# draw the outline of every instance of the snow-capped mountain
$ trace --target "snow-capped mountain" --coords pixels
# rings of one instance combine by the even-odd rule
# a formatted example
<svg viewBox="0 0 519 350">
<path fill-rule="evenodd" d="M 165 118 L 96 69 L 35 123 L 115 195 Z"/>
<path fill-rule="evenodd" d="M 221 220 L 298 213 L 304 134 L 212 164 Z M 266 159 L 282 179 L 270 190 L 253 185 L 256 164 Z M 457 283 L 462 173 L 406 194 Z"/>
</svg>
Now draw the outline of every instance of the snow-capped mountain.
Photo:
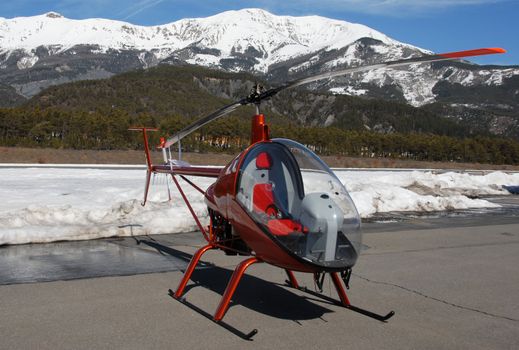
<svg viewBox="0 0 519 350">
<path fill-rule="evenodd" d="M 189 63 L 233 71 L 245 71 L 261 74 L 274 83 L 315 73 L 363 63 L 389 60 L 419 55 L 428 51 L 395 40 L 367 26 L 315 16 L 301 17 L 276 16 L 259 8 L 225 12 L 207 18 L 185 19 L 159 26 L 139 26 L 119 21 L 100 19 L 72 20 L 53 12 L 34 17 L 0 18 L 0 84 L 9 85 L 20 95 L 30 97 L 47 86 L 75 80 L 104 78 L 128 70 L 153 66 L 160 63 L 179 64 Z M 436 88 L 440 82 L 465 86 L 500 86 L 519 74 L 519 68 L 483 67 L 466 63 L 444 63 L 435 65 L 415 65 L 402 70 L 372 71 L 309 86 L 340 94 L 373 96 L 406 101 L 414 105 L 422 105 L 439 99 Z"/>
<path fill-rule="evenodd" d="M 187 63 L 220 66 L 222 60 L 229 59 L 242 55 L 255 57 L 257 61 L 251 68 L 257 71 L 266 72 L 269 65 L 321 50 L 339 49 L 365 37 L 376 39 L 390 45 L 408 47 L 366 26 L 339 21 L 316 16 L 300 17 L 276 16 L 258 8 L 225 12 L 208 18 L 192 19 L 185 19 L 165 25 L 143 27 L 124 22 L 102 19 L 71 20 L 53 12 L 38 16 L 13 18 L 0 20 L 0 47 L 2 51 L 23 50 L 27 55 L 18 63 L 21 69 L 31 67 L 38 61 L 36 49 L 43 46 L 51 49 L 52 54 L 62 53 L 78 45 L 98 46 L 98 52 L 105 52 L 110 49 L 115 50 L 140 50 L 152 52 L 159 61 L 177 52 L 179 56 L 184 56 Z M 183 51 L 191 49 L 192 53 L 186 56 Z"/>
</svg>

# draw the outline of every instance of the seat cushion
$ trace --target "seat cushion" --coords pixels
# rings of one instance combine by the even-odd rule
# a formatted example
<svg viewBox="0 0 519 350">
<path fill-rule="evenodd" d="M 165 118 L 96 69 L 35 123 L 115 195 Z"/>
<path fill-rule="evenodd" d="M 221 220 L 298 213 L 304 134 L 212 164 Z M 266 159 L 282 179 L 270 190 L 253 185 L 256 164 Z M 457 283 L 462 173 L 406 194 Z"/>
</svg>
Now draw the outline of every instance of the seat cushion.
<svg viewBox="0 0 519 350">
<path fill-rule="evenodd" d="M 289 219 L 274 219 L 269 221 L 267 225 L 271 233 L 275 235 L 281 236 L 285 236 L 291 233 L 303 233 L 303 228 L 301 224 L 293 220 Z"/>
<path fill-rule="evenodd" d="M 262 184 L 255 184 L 253 192 L 253 208 L 255 212 L 260 213 L 267 213 L 268 215 L 272 214 L 267 212 L 270 206 L 274 206 L 274 195 L 272 189 L 272 184 L 268 183 Z"/>
</svg>

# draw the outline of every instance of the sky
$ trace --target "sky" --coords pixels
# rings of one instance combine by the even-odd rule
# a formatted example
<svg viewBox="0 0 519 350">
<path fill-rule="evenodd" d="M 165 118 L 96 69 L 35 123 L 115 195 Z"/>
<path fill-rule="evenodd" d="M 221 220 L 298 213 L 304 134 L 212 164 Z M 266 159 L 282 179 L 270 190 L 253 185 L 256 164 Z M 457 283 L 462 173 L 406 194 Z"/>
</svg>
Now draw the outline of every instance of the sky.
<svg viewBox="0 0 519 350">
<path fill-rule="evenodd" d="M 209 0 L 139 0 L 135 1 L 111 0 L 18 0 L 16 1 L 1 1 L 0 6 L 0 17 L 7 18 L 36 15 L 51 11 L 57 12 L 68 18 L 81 19 L 94 17 L 121 20 L 140 25 L 153 25 L 169 23 L 183 18 L 205 17 L 229 10 L 236 10 L 244 8 L 261 8 L 277 15 L 301 16 L 306 15 L 316 15 L 363 24 L 380 31 L 394 39 L 439 53 L 484 47 L 502 47 L 509 51 L 505 54 L 471 59 L 471 61 L 482 64 L 519 65 L 519 0 L 318 0 L 258 0 L 254 1 L 240 0 L 213 1 Z"/>
</svg>

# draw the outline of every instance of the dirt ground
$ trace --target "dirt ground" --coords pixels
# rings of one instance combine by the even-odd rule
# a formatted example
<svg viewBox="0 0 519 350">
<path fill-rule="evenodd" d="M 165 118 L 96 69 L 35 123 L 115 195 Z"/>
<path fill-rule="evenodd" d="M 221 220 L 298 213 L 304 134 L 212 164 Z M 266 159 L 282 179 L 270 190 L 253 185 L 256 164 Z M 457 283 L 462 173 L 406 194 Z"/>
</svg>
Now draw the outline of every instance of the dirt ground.
<svg viewBox="0 0 519 350">
<path fill-rule="evenodd" d="M 112 150 L 108 151 L 90 150 L 48 149 L 13 147 L 0 147 L 0 163 L 28 163 L 51 164 L 145 164 L 145 158 L 143 151 L 129 150 Z M 427 162 L 408 160 L 402 160 L 386 158 L 368 158 L 337 156 L 322 156 L 323 160 L 331 167 L 374 168 L 409 168 L 452 169 L 519 170 L 519 166 L 446 162 Z M 183 153 L 183 160 L 193 164 L 226 165 L 234 156 L 229 154 L 200 153 Z M 152 152 L 152 157 L 157 164 L 162 162 L 161 152 Z"/>
</svg>

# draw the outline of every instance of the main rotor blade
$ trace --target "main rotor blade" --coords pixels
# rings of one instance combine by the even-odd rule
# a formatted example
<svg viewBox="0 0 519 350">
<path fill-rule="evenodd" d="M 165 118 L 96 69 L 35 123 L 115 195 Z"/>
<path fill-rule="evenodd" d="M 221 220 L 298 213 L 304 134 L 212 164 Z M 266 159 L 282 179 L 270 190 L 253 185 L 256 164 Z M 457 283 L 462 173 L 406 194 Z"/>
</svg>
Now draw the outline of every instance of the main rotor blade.
<svg viewBox="0 0 519 350">
<path fill-rule="evenodd" d="M 192 123 L 175 134 L 168 138 L 164 145 L 164 149 L 165 148 L 169 147 L 177 142 L 186 136 L 195 131 L 199 128 L 207 124 L 232 112 L 242 105 L 248 104 L 248 99 L 243 99 L 226 106 L 225 106 L 213 113 Z"/>
<path fill-rule="evenodd" d="M 279 92 L 286 89 L 291 88 L 321 80 L 354 73 L 382 68 L 390 68 L 417 63 L 426 63 L 438 61 L 449 60 L 465 57 L 484 55 L 505 53 L 506 51 L 501 48 L 482 48 L 472 50 L 420 56 L 411 58 L 392 61 L 355 67 L 342 69 L 336 71 L 328 72 L 304 78 L 285 83 L 279 87 L 270 89 L 264 92 L 265 97 L 261 98 L 268 98 L 273 96 Z"/>
<path fill-rule="evenodd" d="M 267 99 L 286 89 L 292 88 L 320 80 L 327 79 L 343 75 L 382 68 L 392 68 L 417 63 L 428 63 L 438 61 L 450 60 L 458 58 L 484 55 L 505 53 L 506 51 L 501 48 L 483 48 L 479 49 L 420 56 L 416 57 L 367 65 L 343 69 L 324 73 L 288 82 L 278 87 L 267 90 L 258 94 L 253 94 L 229 105 L 225 106 L 213 113 L 205 117 L 194 122 L 169 138 L 163 147 L 169 147 L 191 133 L 203 126 L 234 111 L 239 107 L 243 105 L 260 103 L 262 100 Z"/>
</svg>

